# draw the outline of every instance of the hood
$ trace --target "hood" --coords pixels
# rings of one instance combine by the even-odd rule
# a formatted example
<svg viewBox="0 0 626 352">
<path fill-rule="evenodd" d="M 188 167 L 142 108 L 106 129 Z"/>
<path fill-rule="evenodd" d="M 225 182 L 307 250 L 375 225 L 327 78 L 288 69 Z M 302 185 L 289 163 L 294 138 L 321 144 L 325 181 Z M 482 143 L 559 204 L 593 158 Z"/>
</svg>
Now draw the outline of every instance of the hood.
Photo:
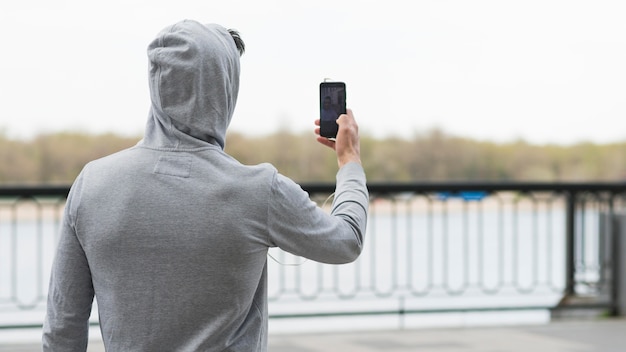
<svg viewBox="0 0 626 352">
<path fill-rule="evenodd" d="M 214 24 L 205 25 L 194 21 L 186 20 L 163 29 L 148 47 L 148 55 L 150 63 L 149 74 L 149 82 L 151 106 L 144 137 L 141 144 L 156 148 L 177 149 L 187 149 L 205 146 L 210 143 L 224 148 L 226 131 L 233 115 L 238 92 L 240 67 L 239 54 L 234 41 L 228 30 L 221 26 Z"/>
</svg>

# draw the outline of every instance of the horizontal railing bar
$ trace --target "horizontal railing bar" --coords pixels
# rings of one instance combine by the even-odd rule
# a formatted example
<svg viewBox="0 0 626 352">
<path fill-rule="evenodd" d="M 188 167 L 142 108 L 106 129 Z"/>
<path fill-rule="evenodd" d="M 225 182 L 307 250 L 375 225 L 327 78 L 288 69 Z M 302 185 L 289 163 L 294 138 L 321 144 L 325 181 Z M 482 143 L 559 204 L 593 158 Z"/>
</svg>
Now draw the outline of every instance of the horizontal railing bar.
<svg viewBox="0 0 626 352">
<path fill-rule="evenodd" d="M 523 192 L 538 191 L 545 191 L 562 192 L 571 191 L 575 192 L 588 191 L 596 192 L 599 191 L 607 191 L 617 193 L 626 192 L 626 182 L 564 182 L 560 183 L 546 182 L 430 182 L 408 183 L 388 183 L 370 182 L 368 185 L 368 190 L 373 193 L 388 193 L 449 191 L 453 192 L 468 191 L 483 191 L 487 192 L 508 191 L 519 191 Z M 310 183 L 300 185 L 303 189 L 311 193 L 324 192 L 330 190 L 334 190 L 335 184 Z"/>
<path fill-rule="evenodd" d="M 269 315 L 270 319 L 306 318 L 323 317 L 350 316 L 385 315 L 427 314 L 445 314 L 460 313 L 483 312 L 499 312 L 530 311 L 545 310 L 552 311 L 556 310 L 563 311 L 582 308 L 587 309 L 610 309 L 613 305 L 608 302 L 605 304 L 595 304 L 577 305 L 573 307 L 567 306 L 560 307 L 548 306 L 525 306 L 513 307 L 509 306 L 497 307 L 479 307 L 457 308 L 425 309 L 394 309 L 388 310 L 366 311 L 329 312 L 325 313 L 280 314 Z"/>
<path fill-rule="evenodd" d="M 23 198 L 49 196 L 61 197 L 65 197 L 69 194 L 70 186 L 64 185 L 58 185 L 56 186 L 0 186 L 0 197 L 21 197 Z"/>
<path fill-rule="evenodd" d="M 21 329 L 39 329 L 43 328 L 43 324 L 14 324 L 12 325 L 0 325 L 0 330 Z M 89 324 L 90 326 L 95 327 L 100 326 L 99 322 L 95 321 L 90 321 Z"/>
<path fill-rule="evenodd" d="M 424 182 L 400 183 L 372 182 L 368 183 L 368 190 L 372 193 L 432 192 L 443 191 L 455 192 L 466 191 L 483 191 L 487 192 L 508 191 L 530 192 L 535 191 L 570 192 L 596 192 L 603 191 L 615 193 L 626 192 L 626 182 L 513 182 L 490 182 L 486 181 L 468 182 L 452 182 Z M 9 197 L 65 196 L 69 193 L 70 185 L 38 186 L 0 186 L 0 196 Z M 330 183 L 301 183 L 301 188 L 310 193 L 318 193 L 333 192 L 336 184 Z"/>
</svg>

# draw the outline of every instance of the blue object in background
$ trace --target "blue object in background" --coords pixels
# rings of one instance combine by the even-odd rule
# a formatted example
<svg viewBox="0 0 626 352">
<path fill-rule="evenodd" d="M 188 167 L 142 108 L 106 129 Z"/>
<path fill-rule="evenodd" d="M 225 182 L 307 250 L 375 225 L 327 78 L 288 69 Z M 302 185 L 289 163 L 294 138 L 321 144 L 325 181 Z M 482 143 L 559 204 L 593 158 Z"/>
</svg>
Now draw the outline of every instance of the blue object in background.
<svg viewBox="0 0 626 352">
<path fill-rule="evenodd" d="M 452 198 L 460 198 L 466 201 L 480 201 L 489 194 L 485 191 L 461 191 L 459 192 L 438 192 L 438 199 L 442 200 L 446 200 Z"/>
</svg>

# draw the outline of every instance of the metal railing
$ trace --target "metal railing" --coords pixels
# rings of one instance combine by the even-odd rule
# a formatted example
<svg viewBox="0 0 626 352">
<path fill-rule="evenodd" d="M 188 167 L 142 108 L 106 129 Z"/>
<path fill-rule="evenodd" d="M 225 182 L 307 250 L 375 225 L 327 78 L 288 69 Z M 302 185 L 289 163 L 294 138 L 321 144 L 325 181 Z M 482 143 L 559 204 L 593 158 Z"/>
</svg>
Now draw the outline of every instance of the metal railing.
<svg viewBox="0 0 626 352">
<path fill-rule="evenodd" d="M 345 265 L 325 265 L 295 257 L 276 249 L 271 249 L 268 262 L 269 280 L 270 318 L 346 315 L 482 311 L 488 310 L 560 309 L 567 306 L 568 298 L 585 296 L 585 307 L 605 309 L 609 314 L 618 314 L 617 259 L 621 253 L 614 253 L 617 237 L 608 218 L 625 208 L 626 186 L 621 183 L 459 183 L 370 184 L 370 211 L 364 252 L 356 262 Z M 45 305 L 48 277 L 68 186 L 56 187 L 0 187 L 0 327 L 21 325 L 3 320 L 2 313 L 40 311 Z M 319 205 L 335 190 L 332 184 L 303 184 L 302 186 Z"/>
</svg>

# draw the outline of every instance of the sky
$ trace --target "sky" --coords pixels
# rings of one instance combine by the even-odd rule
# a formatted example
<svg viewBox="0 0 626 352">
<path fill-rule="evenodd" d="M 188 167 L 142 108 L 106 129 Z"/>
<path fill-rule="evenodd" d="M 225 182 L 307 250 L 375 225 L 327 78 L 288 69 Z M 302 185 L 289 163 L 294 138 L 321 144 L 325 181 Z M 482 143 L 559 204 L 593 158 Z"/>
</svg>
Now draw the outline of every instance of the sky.
<svg viewBox="0 0 626 352">
<path fill-rule="evenodd" d="M 438 129 L 452 135 L 495 142 L 524 141 L 541 144 L 607 143 L 626 140 L 626 0 L 460 0 L 416 1 L 327 0 L 305 1 L 292 0 L 166 1 L 9 0 L 0 2 L 0 133 L 15 138 L 31 138 L 39 134 L 66 130 L 141 136 L 149 109 L 147 45 L 162 28 L 186 18 L 239 30 L 247 46 L 241 61 L 241 86 L 231 130 L 251 135 L 262 135 L 281 131 L 312 132 L 319 112 L 318 84 L 326 78 L 346 82 L 348 103 L 363 133 L 381 138 L 394 137 L 411 138 Z"/>
</svg>

